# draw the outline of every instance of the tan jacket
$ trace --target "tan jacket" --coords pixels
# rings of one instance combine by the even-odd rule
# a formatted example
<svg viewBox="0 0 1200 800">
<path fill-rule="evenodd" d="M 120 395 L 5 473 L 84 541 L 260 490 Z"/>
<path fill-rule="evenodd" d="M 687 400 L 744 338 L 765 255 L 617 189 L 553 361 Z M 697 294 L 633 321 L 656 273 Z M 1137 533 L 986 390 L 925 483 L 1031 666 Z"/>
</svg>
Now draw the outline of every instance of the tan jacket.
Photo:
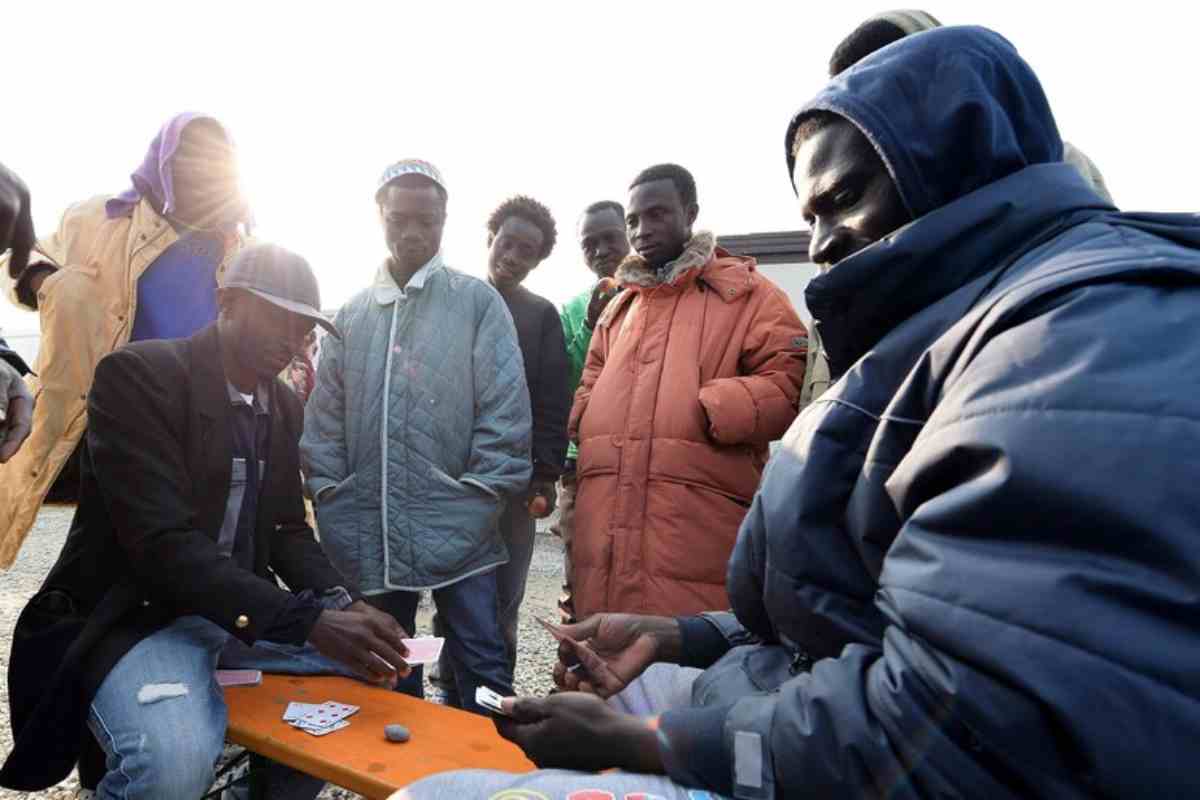
<svg viewBox="0 0 1200 800">
<path fill-rule="evenodd" d="M 578 482 L 571 553 L 575 608 L 581 618 L 602 610 L 677 615 L 729 607 L 724 578 L 739 526 L 756 491 L 772 440 L 779 438 L 795 418 L 806 360 L 806 332 L 785 293 L 758 272 L 753 259 L 731 255 L 715 246 L 712 234 L 698 233 L 663 280 L 635 254 L 625 259 L 615 276 L 626 289 L 607 308 L 596 327 L 570 419 L 569 434 L 579 443 Z"/>
<path fill-rule="evenodd" d="M 801 410 L 820 397 L 831 385 L 831 376 L 827 356 L 815 325 L 808 332 L 808 345 L 807 360 L 804 381 L 799 400 L 799 406 Z"/>
<path fill-rule="evenodd" d="M 31 263 L 50 262 L 58 270 L 46 278 L 38 293 L 41 339 L 34 376 L 27 378 L 36 399 L 32 434 L 14 458 L 0 467 L 0 569 L 11 566 L 50 487 L 81 438 L 86 426 L 86 400 L 99 359 L 128 342 L 137 306 L 137 281 L 150 264 L 179 237 L 170 225 L 144 199 L 127 218 L 108 219 L 103 208 L 107 197 L 96 197 L 69 208 L 54 235 L 39 241 Z M 230 235 L 217 277 L 220 284 L 230 260 L 248 242 L 240 235 Z M 9 275 L 7 256 L 0 258 L 0 275 L 9 298 L 20 305 L 14 290 L 19 276 Z"/>
</svg>

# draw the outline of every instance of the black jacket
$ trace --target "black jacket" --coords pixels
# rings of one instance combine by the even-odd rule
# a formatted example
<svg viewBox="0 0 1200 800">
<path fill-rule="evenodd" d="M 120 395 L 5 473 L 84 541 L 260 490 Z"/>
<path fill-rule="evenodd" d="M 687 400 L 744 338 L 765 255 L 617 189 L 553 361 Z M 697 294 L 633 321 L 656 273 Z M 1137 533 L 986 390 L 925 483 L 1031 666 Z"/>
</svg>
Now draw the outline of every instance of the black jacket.
<svg viewBox="0 0 1200 800">
<path fill-rule="evenodd" d="M 532 411 L 532 451 L 534 480 L 554 480 L 563 472 L 567 447 L 567 424 L 572 398 L 569 385 L 569 365 L 561 320 L 554 304 L 518 285 L 509 292 L 500 292 L 514 320 L 523 357 L 527 384 L 529 388 Z"/>
<path fill-rule="evenodd" d="M 202 615 L 248 644 L 262 638 L 292 597 L 275 583 L 274 572 L 294 590 L 323 591 L 346 583 L 325 557 L 306 522 L 299 475 L 298 441 L 302 426 L 302 409 L 294 394 L 278 381 L 272 383 L 270 446 L 258 510 L 253 573 L 218 553 L 216 542 L 225 511 L 232 462 L 231 407 L 214 325 L 186 340 L 137 342 L 109 355 L 98 364 L 90 396 L 79 505 L 65 546 L 40 591 L 23 610 L 15 629 L 9 668 L 9 701 L 15 746 L 0 774 L 0 785 L 21 790 L 38 790 L 65 778 L 78 757 L 88 705 L 109 670 L 138 641 L 182 615 Z"/>
</svg>

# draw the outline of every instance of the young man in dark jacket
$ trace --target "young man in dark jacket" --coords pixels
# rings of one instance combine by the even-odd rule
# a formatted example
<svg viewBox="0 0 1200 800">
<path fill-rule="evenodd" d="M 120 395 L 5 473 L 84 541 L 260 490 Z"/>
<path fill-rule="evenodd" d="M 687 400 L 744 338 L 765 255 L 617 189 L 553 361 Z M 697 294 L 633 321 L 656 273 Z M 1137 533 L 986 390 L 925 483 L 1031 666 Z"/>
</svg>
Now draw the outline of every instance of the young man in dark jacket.
<svg viewBox="0 0 1200 800">
<path fill-rule="evenodd" d="M 580 692 L 503 701 L 512 716 L 501 728 L 541 766 L 626 773 L 449 774 L 410 786 L 409 797 L 485 796 L 513 786 L 530 795 L 562 796 L 584 788 L 619 795 L 639 792 L 677 800 L 715 793 L 741 798 L 928 797 L 1192 797 L 1200 795 L 1200 772 L 1189 767 L 1200 737 L 1200 615 L 1196 614 L 1200 569 L 1200 468 L 1200 381 L 1194 333 L 1200 326 L 1200 220 L 1193 214 L 1120 214 L 1068 163 L 1042 86 L 1006 40 L 981 28 L 942 28 L 896 42 L 844 73 L 801 110 L 786 134 L 786 154 L 803 218 L 812 230 L 811 259 L 825 269 L 805 293 L 829 353 L 835 384 L 801 414 L 772 461 L 740 532 L 727 575 L 733 613 L 682 619 L 605 615 L 568 628 L 564 655 L 582 668 L 557 667 L 562 684 L 616 696 L 611 705 Z"/>
<path fill-rule="evenodd" d="M 566 424 L 570 408 L 568 385 L 569 365 L 561 320 L 553 304 L 520 284 L 552 252 L 556 239 L 556 225 L 547 207 L 532 198 L 517 195 L 498 206 L 488 220 L 488 279 L 501 295 L 513 317 L 523 358 L 532 411 L 532 451 L 533 475 L 527 495 L 511 500 L 499 522 L 509 553 L 509 562 L 498 569 L 500 616 L 511 663 L 515 665 L 519 610 L 523 597 L 534 544 L 536 518 L 548 517 L 555 507 L 557 478 L 563 473 L 567 446 Z"/>
<path fill-rule="evenodd" d="M 106 764 L 95 790 L 104 798 L 198 798 L 209 788 L 225 738 L 225 708 L 212 669 L 231 645 L 240 665 L 296 672 L 337 671 L 391 684 L 407 672 L 403 631 L 394 619 L 357 598 L 322 552 L 305 520 L 297 451 L 303 416 L 298 399 L 276 378 L 316 323 L 335 331 L 321 316 L 317 282 L 304 259 L 272 245 L 257 245 L 242 251 L 229 268 L 219 299 L 219 321 L 187 339 L 145 341 L 120 349 L 100 360 L 89 397 L 80 502 L 62 554 L 16 625 L 9 671 L 11 721 L 15 745 L 0 773 L 0 785 L 22 790 L 39 790 L 64 779 L 80 756 L 100 747 Z M 307 787 L 314 796 L 322 782 Z"/>
<path fill-rule="evenodd" d="M 489 248 L 488 281 L 499 292 L 514 320 L 523 361 L 532 413 L 532 478 L 527 491 L 509 499 L 497 524 L 508 551 L 508 561 L 497 569 L 497 582 L 499 617 L 511 670 L 515 668 L 518 639 L 519 608 L 522 603 L 536 535 L 536 519 L 548 516 L 555 510 L 556 482 L 563 471 L 567 446 L 566 424 L 570 408 L 567 353 L 560 316 L 551 302 L 521 286 L 522 281 L 552 252 L 556 239 L 556 225 L 547 207 L 530 197 L 518 196 L 508 199 L 493 211 L 487 223 Z M 454 705 L 458 694 L 443 658 L 430 678 L 447 704 Z M 440 632 L 441 622 L 435 617 L 435 630 Z"/>
</svg>

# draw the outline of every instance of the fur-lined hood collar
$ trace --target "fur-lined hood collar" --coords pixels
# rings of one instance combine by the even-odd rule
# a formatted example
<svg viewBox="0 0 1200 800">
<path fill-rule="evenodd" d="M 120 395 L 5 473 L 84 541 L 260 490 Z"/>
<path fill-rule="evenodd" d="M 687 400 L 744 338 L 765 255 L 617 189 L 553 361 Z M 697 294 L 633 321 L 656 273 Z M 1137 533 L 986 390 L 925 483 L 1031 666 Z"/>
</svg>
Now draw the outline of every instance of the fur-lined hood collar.
<svg viewBox="0 0 1200 800">
<path fill-rule="evenodd" d="M 674 284 L 679 277 L 688 271 L 705 265 L 711 260 L 716 248 L 715 236 L 710 232 L 703 231 L 695 233 L 678 257 L 668 264 L 661 274 L 650 266 L 636 251 L 630 253 L 617 268 L 614 277 L 619 283 L 650 288 L 662 284 Z"/>
<path fill-rule="evenodd" d="M 753 289 L 757 282 L 755 259 L 731 254 L 716 245 L 715 236 L 710 232 L 697 232 L 688 243 L 680 256 L 670 263 L 661 275 L 635 252 L 626 257 L 619 266 L 614 276 L 619 283 L 634 291 L 622 294 L 634 294 L 640 289 L 651 289 L 665 285 L 682 287 L 694 281 L 713 290 L 726 302 L 731 302 Z M 615 301 L 610 307 L 618 305 Z"/>
</svg>

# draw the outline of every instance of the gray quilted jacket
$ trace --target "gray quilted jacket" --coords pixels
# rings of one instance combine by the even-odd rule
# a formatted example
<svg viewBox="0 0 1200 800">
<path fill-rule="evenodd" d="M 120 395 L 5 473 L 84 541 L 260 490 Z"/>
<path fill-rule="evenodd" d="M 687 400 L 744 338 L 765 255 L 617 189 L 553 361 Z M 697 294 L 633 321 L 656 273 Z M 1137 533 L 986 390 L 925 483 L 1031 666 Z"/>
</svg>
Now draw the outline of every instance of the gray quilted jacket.
<svg viewBox="0 0 1200 800">
<path fill-rule="evenodd" d="M 443 266 L 439 255 L 400 291 L 384 267 L 374 286 L 351 299 L 339 312 L 335 322 L 344 339 L 324 339 L 315 389 L 308 403 L 301 447 L 322 543 L 332 562 L 365 594 L 441 587 L 504 563 L 508 557 L 495 525 L 505 498 L 525 489 L 531 477 L 530 447 L 531 411 L 514 324 L 500 295 L 484 282 Z"/>
</svg>

